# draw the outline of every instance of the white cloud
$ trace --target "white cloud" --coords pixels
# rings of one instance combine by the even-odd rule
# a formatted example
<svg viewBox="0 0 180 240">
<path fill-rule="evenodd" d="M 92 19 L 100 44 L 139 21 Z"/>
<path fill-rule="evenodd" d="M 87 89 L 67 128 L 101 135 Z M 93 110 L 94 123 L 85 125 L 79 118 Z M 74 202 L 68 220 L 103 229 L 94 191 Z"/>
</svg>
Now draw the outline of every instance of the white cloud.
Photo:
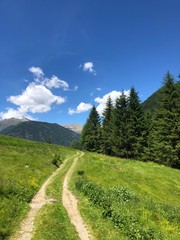
<svg viewBox="0 0 180 240">
<path fill-rule="evenodd" d="M 69 86 L 69 84 L 65 81 L 60 79 L 56 76 L 54 75 L 50 78 L 44 77 L 44 73 L 42 69 L 38 67 L 34 67 L 34 66 L 29 68 L 29 71 L 33 73 L 35 82 L 39 84 L 43 85 L 50 89 L 55 88 L 63 88 L 63 90 L 68 90 Z"/>
<path fill-rule="evenodd" d="M 0 112 L 0 117 L 3 121 L 3 119 L 8 119 L 13 117 L 21 119 L 24 118 L 28 118 L 30 120 L 36 120 L 33 118 L 25 112 L 24 113 L 23 109 L 19 108 L 16 110 L 12 108 L 8 108 L 6 112 Z"/>
<path fill-rule="evenodd" d="M 49 90 L 44 86 L 40 85 L 36 85 L 35 83 L 31 83 L 25 90 L 21 95 L 13 96 L 9 97 L 8 100 L 10 102 L 18 106 L 26 112 L 39 113 L 41 113 L 46 112 L 50 110 L 53 103 L 60 104 L 65 102 L 65 99 L 59 96 L 53 95 L 51 91 Z"/>
<path fill-rule="evenodd" d="M 111 99 L 113 104 L 115 104 L 116 100 L 122 93 L 121 91 L 117 91 L 115 90 L 106 94 L 101 98 L 99 97 L 95 98 L 95 100 L 94 101 L 98 103 L 99 103 L 99 104 L 96 109 L 97 109 L 98 112 L 101 116 L 106 106 L 107 101 L 109 97 L 109 95 Z M 123 92 L 125 93 L 124 94 L 127 96 L 128 96 L 130 91 L 128 90 Z"/>
<path fill-rule="evenodd" d="M 44 74 L 41 68 L 32 66 L 32 67 L 29 68 L 29 71 L 32 72 L 36 79 L 37 77 L 38 79 L 43 77 L 44 75 Z"/>
<path fill-rule="evenodd" d="M 69 84 L 63 80 L 60 80 L 57 76 L 53 75 L 50 79 L 46 78 L 42 81 L 42 84 L 46 86 L 46 87 L 50 89 L 55 88 L 64 88 L 62 89 L 67 90 L 69 88 Z"/>
<path fill-rule="evenodd" d="M 94 75 L 96 75 L 96 71 L 94 70 L 94 66 L 93 62 L 86 62 L 82 65 L 79 66 L 82 67 L 84 71 L 86 71 L 92 73 Z"/>
<path fill-rule="evenodd" d="M 92 107 L 92 105 L 88 103 L 81 102 L 77 107 L 78 108 L 74 109 L 69 108 L 68 114 L 70 114 L 71 115 L 80 113 L 85 112 L 91 109 Z"/>
<path fill-rule="evenodd" d="M 63 97 L 54 95 L 50 89 L 53 88 L 63 88 L 63 90 L 67 90 L 69 87 L 68 83 L 60 79 L 54 75 L 49 79 L 44 77 L 44 74 L 41 68 L 37 67 L 32 67 L 28 70 L 33 73 L 34 77 L 34 81 L 30 83 L 29 84 L 25 90 L 19 95 L 14 96 L 10 96 L 7 100 L 11 103 L 16 105 L 18 109 L 8 108 L 6 112 L 1 112 L 0 114 L 0 118 L 4 119 L 7 118 L 14 117 L 21 118 L 26 117 L 30 119 L 31 119 L 30 113 L 42 113 L 50 111 L 53 104 L 61 104 L 65 102 L 65 98 Z"/>
</svg>

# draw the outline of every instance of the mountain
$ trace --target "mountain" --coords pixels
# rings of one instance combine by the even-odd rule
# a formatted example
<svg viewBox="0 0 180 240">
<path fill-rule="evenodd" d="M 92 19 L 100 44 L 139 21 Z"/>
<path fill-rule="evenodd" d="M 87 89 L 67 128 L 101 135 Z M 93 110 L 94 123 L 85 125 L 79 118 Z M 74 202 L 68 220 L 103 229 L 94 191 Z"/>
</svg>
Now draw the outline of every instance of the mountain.
<svg viewBox="0 0 180 240">
<path fill-rule="evenodd" d="M 0 120 L 0 132 L 4 129 L 8 127 L 18 125 L 20 123 L 24 122 L 29 121 L 29 120 L 25 118 L 21 119 L 13 118 L 9 118 L 11 119 Z"/>
<path fill-rule="evenodd" d="M 70 146 L 73 140 L 78 140 L 80 136 L 79 134 L 74 132 L 71 130 L 57 124 L 48 123 L 44 122 L 32 121 L 25 121 L 27 122 L 22 122 L 16 125 L 12 125 L 8 127 L 3 129 L 0 133 L 6 135 L 21 138 L 37 141 L 42 142 L 47 142 L 64 146 Z"/>
<path fill-rule="evenodd" d="M 64 126 L 64 127 L 69 129 L 75 132 L 80 134 L 82 131 L 83 126 L 79 124 L 67 124 L 62 126 Z"/>
<path fill-rule="evenodd" d="M 159 105 L 159 100 L 161 99 L 161 95 L 163 91 L 163 87 L 162 87 L 155 92 L 148 98 L 142 103 L 142 106 L 144 110 L 150 113 L 154 113 L 154 111 L 158 109 Z M 175 87 L 176 85 L 177 93 L 180 97 L 180 82 L 176 82 Z"/>
</svg>

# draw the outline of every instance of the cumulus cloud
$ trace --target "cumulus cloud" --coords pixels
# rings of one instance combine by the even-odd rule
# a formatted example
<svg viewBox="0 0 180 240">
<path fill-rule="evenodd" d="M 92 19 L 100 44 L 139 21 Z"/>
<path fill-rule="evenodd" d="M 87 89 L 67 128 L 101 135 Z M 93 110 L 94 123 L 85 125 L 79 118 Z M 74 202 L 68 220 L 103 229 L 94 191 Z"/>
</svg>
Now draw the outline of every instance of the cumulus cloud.
<svg viewBox="0 0 180 240">
<path fill-rule="evenodd" d="M 97 110 L 100 115 L 102 115 L 103 112 L 106 106 L 107 101 L 110 96 L 111 99 L 113 104 L 115 104 L 116 99 L 123 93 L 121 91 L 117 91 L 115 90 L 106 94 L 101 98 L 99 97 L 95 98 L 95 100 L 93 100 L 99 104 L 97 107 Z M 127 96 L 129 95 L 130 91 L 128 90 L 123 92 L 125 93 L 124 94 Z"/>
<path fill-rule="evenodd" d="M 85 112 L 91 109 L 92 107 L 92 105 L 88 103 L 81 102 L 77 107 L 78 108 L 74 109 L 69 108 L 68 114 L 70 114 L 71 115 L 80 113 Z"/>
<path fill-rule="evenodd" d="M 0 114 L 0 118 L 4 119 L 14 117 L 21 118 L 25 117 L 31 119 L 30 113 L 42 113 L 47 112 L 51 110 L 53 104 L 61 104 L 65 102 L 65 98 L 63 97 L 54 95 L 52 91 L 49 89 L 56 88 L 61 88 L 66 91 L 69 87 L 68 83 L 60 79 L 54 75 L 50 78 L 48 78 L 44 77 L 44 74 L 41 68 L 37 67 L 32 67 L 28 70 L 33 73 L 34 77 L 34 81 L 30 83 L 29 84 L 24 91 L 20 94 L 19 95 L 11 96 L 7 99 L 7 101 L 17 106 L 17 109 L 9 108 L 8 108 L 6 112 L 1 112 Z"/>
<path fill-rule="evenodd" d="M 83 71 L 88 72 L 89 72 L 94 75 L 96 75 L 96 71 L 94 70 L 94 66 L 93 62 L 85 62 L 85 63 L 80 65 L 80 69 L 82 66 L 83 70 Z"/>
<path fill-rule="evenodd" d="M 46 78 L 42 81 L 42 84 L 46 86 L 46 87 L 50 89 L 55 88 L 63 88 L 64 90 L 68 90 L 69 86 L 69 85 L 66 81 L 62 80 L 60 80 L 57 76 L 53 75 L 50 79 Z"/>
<path fill-rule="evenodd" d="M 51 91 L 44 86 L 40 85 L 36 85 L 35 83 L 31 83 L 25 90 L 21 95 L 13 96 L 9 97 L 8 100 L 10 102 L 18 106 L 26 112 L 39 113 L 41 113 L 49 111 L 51 108 L 52 103 L 61 104 L 65 102 L 65 99 L 59 96 L 55 96 Z"/>
<path fill-rule="evenodd" d="M 44 75 L 44 74 L 41 68 L 32 66 L 32 67 L 29 68 L 29 71 L 32 72 L 36 79 L 37 78 L 38 79 L 43 77 Z"/>
<path fill-rule="evenodd" d="M 27 112 L 23 110 L 25 109 L 19 108 L 16 110 L 12 108 L 7 108 L 7 111 L 5 112 L 0 112 L 0 117 L 3 121 L 3 119 L 7 119 L 12 118 L 12 117 L 21 119 L 24 118 L 28 118 L 30 120 L 36 120 L 30 116 L 30 115 L 26 113 Z"/>
<path fill-rule="evenodd" d="M 69 86 L 69 84 L 65 81 L 60 79 L 56 76 L 54 75 L 50 78 L 44 77 L 44 73 L 42 69 L 38 67 L 34 67 L 34 66 L 29 68 L 29 71 L 33 73 L 35 82 L 45 86 L 50 89 L 55 88 L 63 88 L 63 90 L 68 90 Z"/>
</svg>

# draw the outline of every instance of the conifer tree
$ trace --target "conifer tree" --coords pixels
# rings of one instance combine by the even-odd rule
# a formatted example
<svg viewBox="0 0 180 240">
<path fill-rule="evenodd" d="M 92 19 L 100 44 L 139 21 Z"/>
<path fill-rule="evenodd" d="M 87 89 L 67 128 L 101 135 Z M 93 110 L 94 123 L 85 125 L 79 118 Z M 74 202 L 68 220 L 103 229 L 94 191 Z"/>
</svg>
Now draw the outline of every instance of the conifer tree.
<svg viewBox="0 0 180 240">
<path fill-rule="evenodd" d="M 83 128 L 81 136 L 81 142 L 85 150 L 93 152 L 98 152 L 100 151 L 101 139 L 101 130 L 100 117 L 95 107 L 96 106 L 93 106 L 86 123 Z"/>
<path fill-rule="evenodd" d="M 129 101 L 128 106 L 128 112 L 127 116 L 128 120 L 127 127 L 128 138 L 127 149 L 127 154 L 129 158 L 140 159 L 142 156 L 144 149 L 146 145 L 147 135 L 147 129 L 144 112 L 141 106 L 140 100 L 138 96 L 138 93 L 136 92 L 134 87 L 132 87 L 130 91 Z"/>
<path fill-rule="evenodd" d="M 115 156 L 124 157 L 128 157 L 128 152 L 127 145 L 128 141 L 127 126 L 127 109 L 128 105 L 127 98 L 123 92 L 121 96 L 118 98 L 117 98 L 115 106 L 113 113 L 113 128 L 112 126 L 113 132 L 113 151 Z"/>
<path fill-rule="evenodd" d="M 174 79 L 168 71 L 165 76 L 163 86 L 163 90 L 161 96 L 160 107 L 156 113 L 153 123 L 153 127 L 150 136 L 151 140 L 149 140 L 149 146 L 150 160 L 170 166 L 180 168 L 180 108 L 178 104 L 180 96 L 178 96 L 175 85 Z"/>
<path fill-rule="evenodd" d="M 113 132 L 112 134 L 113 126 L 112 122 L 113 106 L 112 101 L 110 97 L 109 97 L 106 104 L 106 107 L 103 113 L 102 130 L 102 145 L 101 150 L 102 148 L 102 153 L 106 154 L 107 155 L 112 155 L 113 151 L 112 152 L 113 142 Z"/>
</svg>

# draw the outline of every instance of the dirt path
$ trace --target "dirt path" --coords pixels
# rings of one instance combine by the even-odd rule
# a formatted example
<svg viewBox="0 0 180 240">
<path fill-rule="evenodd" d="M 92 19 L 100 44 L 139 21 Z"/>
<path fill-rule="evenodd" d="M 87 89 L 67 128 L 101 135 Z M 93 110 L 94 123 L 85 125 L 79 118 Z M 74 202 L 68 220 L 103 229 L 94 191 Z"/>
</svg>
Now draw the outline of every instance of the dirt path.
<svg viewBox="0 0 180 240">
<path fill-rule="evenodd" d="M 30 204 L 30 210 L 26 218 L 22 223 L 20 227 L 20 229 L 15 235 L 15 236 L 10 239 L 13 240 L 29 240 L 32 238 L 32 234 L 34 223 L 35 218 L 38 212 L 45 204 L 49 204 L 53 203 L 53 199 L 49 199 L 46 197 L 45 190 L 47 186 L 51 181 L 54 176 L 58 174 L 58 173 L 61 169 L 61 167 L 60 167 L 50 176 L 42 186 L 40 190 L 37 193 L 32 200 Z M 70 158 L 72 157 L 70 157 L 66 159 L 63 164 Z M 78 154 L 74 155 L 77 156 L 77 155 Z"/>
<path fill-rule="evenodd" d="M 92 238 L 88 232 L 84 222 L 78 210 L 77 205 L 77 200 L 73 194 L 69 191 L 68 186 L 68 180 L 70 177 L 77 162 L 78 158 L 82 156 L 84 154 L 82 153 L 81 155 L 76 157 L 73 162 L 73 163 L 69 169 L 65 177 L 63 185 L 63 193 L 62 198 L 63 204 L 67 211 L 71 222 L 74 225 L 77 232 L 81 240 L 88 240 L 92 239 Z"/>
</svg>

